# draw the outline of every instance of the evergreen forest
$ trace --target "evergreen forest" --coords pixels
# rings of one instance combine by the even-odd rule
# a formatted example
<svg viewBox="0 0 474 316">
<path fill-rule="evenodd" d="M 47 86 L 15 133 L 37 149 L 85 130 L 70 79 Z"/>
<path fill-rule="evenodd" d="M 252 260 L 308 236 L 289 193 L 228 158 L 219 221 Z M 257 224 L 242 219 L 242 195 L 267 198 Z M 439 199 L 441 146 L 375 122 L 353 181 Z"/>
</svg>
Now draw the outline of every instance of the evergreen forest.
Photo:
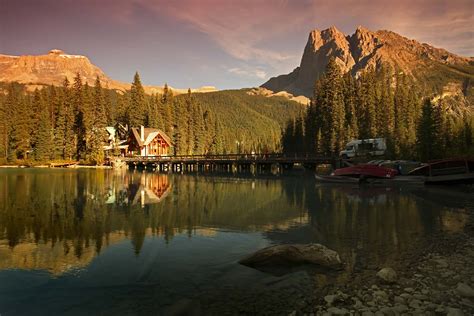
<svg viewBox="0 0 474 316">
<path fill-rule="evenodd" d="M 474 154 L 473 133 L 474 113 L 468 98 L 462 95 L 445 96 L 441 98 L 420 88 L 413 78 L 384 65 L 376 69 L 367 70 L 355 78 L 349 74 L 343 74 L 335 60 L 331 59 L 327 66 L 325 74 L 315 82 L 314 96 L 308 109 L 290 118 L 283 135 L 282 144 L 285 153 L 308 153 L 320 155 L 335 155 L 344 149 L 346 143 L 351 140 L 384 137 L 387 143 L 387 158 L 418 159 L 424 161 L 441 158 Z"/>
<path fill-rule="evenodd" d="M 78 74 L 71 83 L 66 79 L 61 87 L 49 86 L 28 93 L 23 85 L 14 83 L 0 85 L 0 127 L 0 163 L 33 163 L 53 161 L 77 161 L 88 164 L 102 164 L 106 158 L 103 149 L 108 137 L 105 127 L 120 124 L 132 127 L 144 126 L 161 129 L 172 139 L 174 155 L 190 155 L 240 153 L 271 153 L 281 151 L 281 137 L 288 118 L 294 116 L 304 108 L 301 104 L 279 97 L 250 96 L 245 90 L 231 90 L 208 93 L 189 93 L 175 96 L 172 90 L 165 86 L 162 94 L 147 95 L 144 91 L 139 74 L 136 73 L 130 90 L 123 93 L 114 90 L 104 89 L 98 77 L 93 87 L 83 83 Z"/>
</svg>

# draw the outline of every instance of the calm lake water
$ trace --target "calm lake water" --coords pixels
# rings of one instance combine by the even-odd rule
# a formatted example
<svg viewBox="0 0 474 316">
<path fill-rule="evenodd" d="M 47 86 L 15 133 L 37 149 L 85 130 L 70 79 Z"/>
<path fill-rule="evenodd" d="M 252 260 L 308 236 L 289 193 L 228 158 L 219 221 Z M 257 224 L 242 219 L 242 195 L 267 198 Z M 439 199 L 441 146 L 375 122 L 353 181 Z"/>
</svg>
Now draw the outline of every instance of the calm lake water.
<svg viewBox="0 0 474 316">
<path fill-rule="evenodd" d="M 370 267 L 390 264 L 423 239 L 441 231 L 448 233 L 461 231 L 467 220 L 466 208 L 474 205 L 471 196 L 458 190 L 418 187 L 400 188 L 318 185 L 311 176 L 303 174 L 283 177 L 237 177 L 210 175 L 170 175 L 135 171 L 91 170 L 9 169 L 0 171 L 0 315 L 68 315 L 172 313 L 184 308 L 193 309 L 192 301 L 218 304 L 221 296 L 234 295 L 231 301 L 238 301 L 240 293 L 251 293 L 255 289 L 271 288 L 283 280 L 288 288 L 308 282 L 317 287 L 329 282 L 345 282 L 353 272 Z M 293 273 L 295 283 L 291 283 L 292 276 L 271 275 L 238 264 L 239 259 L 269 244 L 319 242 L 339 252 L 346 263 L 345 270 L 332 277 Z"/>
</svg>

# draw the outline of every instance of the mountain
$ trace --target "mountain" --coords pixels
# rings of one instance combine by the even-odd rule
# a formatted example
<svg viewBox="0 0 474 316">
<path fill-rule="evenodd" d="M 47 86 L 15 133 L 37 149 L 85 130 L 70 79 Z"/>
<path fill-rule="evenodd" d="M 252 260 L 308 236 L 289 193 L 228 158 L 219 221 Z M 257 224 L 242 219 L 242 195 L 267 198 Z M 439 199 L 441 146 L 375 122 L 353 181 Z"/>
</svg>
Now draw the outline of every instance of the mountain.
<svg viewBox="0 0 474 316">
<path fill-rule="evenodd" d="M 50 84 L 58 86 L 62 85 L 66 76 L 71 83 L 78 72 L 82 76 L 82 80 L 93 86 L 97 76 L 101 79 L 102 85 L 114 90 L 123 91 L 130 89 L 130 84 L 111 79 L 98 67 L 91 63 L 89 59 L 85 56 L 79 55 L 70 55 L 61 50 L 53 49 L 47 55 L 25 56 L 18 56 L 0 55 L 0 82 L 18 82 L 26 85 L 30 90 Z M 146 92 L 150 94 L 158 92 L 162 92 L 162 87 L 158 86 L 144 86 Z M 191 89 L 195 92 L 203 92 L 216 91 L 215 87 L 203 87 L 196 89 Z M 174 94 L 186 93 L 188 89 L 173 89 Z"/>
<path fill-rule="evenodd" d="M 272 78 L 261 86 L 274 92 L 285 91 L 295 95 L 312 96 L 314 83 L 324 72 L 330 58 L 334 57 L 344 72 L 349 72 L 355 76 L 369 67 L 379 67 L 383 64 L 390 65 L 398 72 L 403 72 L 411 76 L 430 92 L 439 93 L 453 93 L 474 94 L 473 88 L 474 76 L 474 58 L 462 57 L 451 53 L 445 50 L 412 40 L 390 31 L 382 30 L 374 32 L 362 27 L 358 27 L 354 34 L 346 36 L 335 27 L 332 27 L 322 31 L 316 30 L 311 31 L 305 47 L 300 65 L 290 73 Z"/>
</svg>

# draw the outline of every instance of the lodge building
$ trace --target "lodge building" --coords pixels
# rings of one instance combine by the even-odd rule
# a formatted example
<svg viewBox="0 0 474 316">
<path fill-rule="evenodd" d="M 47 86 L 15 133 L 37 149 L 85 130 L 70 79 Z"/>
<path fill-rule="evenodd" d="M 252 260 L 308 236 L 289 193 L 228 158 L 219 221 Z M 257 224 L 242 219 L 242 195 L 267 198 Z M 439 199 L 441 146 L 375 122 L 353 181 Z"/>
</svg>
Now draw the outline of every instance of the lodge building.
<svg viewBox="0 0 474 316">
<path fill-rule="evenodd" d="M 145 156 L 143 157 L 152 156 L 164 156 L 171 155 L 172 144 L 170 138 L 162 130 L 153 128 L 146 128 L 143 126 L 136 128 L 125 128 L 122 126 L 116 127 L 107 127 L 107 131 L 109 134 L 109 144 L 103 148 L 108 151 L 118 148 L 122 156 Z M 120 130 L 127 130 L 125 132 L 120 133 Z"/>
</svg>

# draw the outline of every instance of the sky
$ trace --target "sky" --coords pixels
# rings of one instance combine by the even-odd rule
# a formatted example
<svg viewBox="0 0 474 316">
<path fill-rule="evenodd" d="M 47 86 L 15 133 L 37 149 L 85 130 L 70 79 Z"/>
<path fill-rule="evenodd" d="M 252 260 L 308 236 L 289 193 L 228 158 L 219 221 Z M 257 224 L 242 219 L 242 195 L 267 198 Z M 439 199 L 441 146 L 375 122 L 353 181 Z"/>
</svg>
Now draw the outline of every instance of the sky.
<svg viewBox="0 0 474 316">
<path fill-rule="evenodd" d="M 463 56 L 474 56 L 474 0 L 455 0 L 445 1 L 429 0 L 391 0 L 367 1 L 337 0 L 329 1 L 307 0 L 0 0 L 0 54 L 17 55 L 31 55 L 44 54 L 53 48 L 62 49 L 67 53 L 85 55 L 111 78 L 130 83 L 135 72 L 139 72 L 143 83 L 150 85 L 161 85 L 165 83 L 178 88 L 209 86 L 226 89 L 258 86 L 273 76 L 289 72 L 299 65 L 309 32 L 314 29 L 325 29 L 333 25 L 346 34 L 352 34 L 359 24 L 371 30 L 387 29 Z"/>
</svg>

